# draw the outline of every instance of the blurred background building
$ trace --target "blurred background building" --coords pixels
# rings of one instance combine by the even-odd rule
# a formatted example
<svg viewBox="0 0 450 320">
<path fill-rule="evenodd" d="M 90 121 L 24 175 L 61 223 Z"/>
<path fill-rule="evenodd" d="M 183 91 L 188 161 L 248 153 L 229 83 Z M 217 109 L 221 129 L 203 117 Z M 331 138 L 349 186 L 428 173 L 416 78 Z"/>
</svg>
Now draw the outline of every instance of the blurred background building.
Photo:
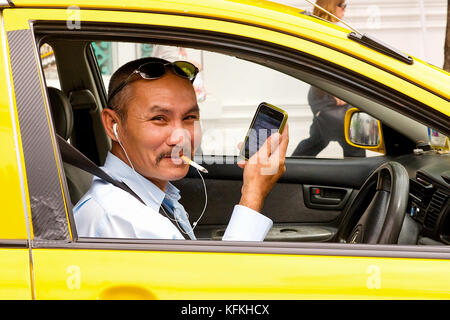
<svg viewBox="0 0 450 320">
<path fill-rule="evenodd" d="M 447 0 L 346 0 L 347 6 L 344 20 L 350 24 L 351 26 L 364 33 L 368 33 L 385 42 L 415 57 L 423 60 L 441 68 L 443 65 L 444 43 L 447 14 Z M 312 11 L 313 6 L 308 3 L 304 0 L 274 0 L 274 2 L 285 4 L 305 10 Z"/>
</svg>

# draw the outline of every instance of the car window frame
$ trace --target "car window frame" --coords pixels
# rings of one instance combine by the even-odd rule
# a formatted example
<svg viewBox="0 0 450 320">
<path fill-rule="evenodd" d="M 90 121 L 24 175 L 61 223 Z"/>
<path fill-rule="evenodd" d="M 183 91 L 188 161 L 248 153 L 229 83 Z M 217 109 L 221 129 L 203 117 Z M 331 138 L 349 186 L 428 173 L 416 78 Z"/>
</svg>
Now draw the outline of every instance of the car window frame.
<svg viewBox="0 0 450 320">
<path fill-rule="evenodd" d="M 281 244 L 271 244 L 265 243 L 251 244 L 244 242 L 225 243 L 221 241 L 208 241 L 205 243 L 200 241 L 193 243 L 194 242 L 180 240 L 175 243 L 170 240 L 109 239 L 82 238 L 78 238 L 75 231 L 74 236 L 71 243 L 52 243 L 50 247 L 63 247 L 82 248 L 91 246 L 108 249 L 121 247 L 140 248 L 149 246 L 150 250 L 190 251 L 215 250 L 223 250 L 226 252 L 240 252 L 255 253 L 259 252 L 270 253 L 279 253 L 279 250 L 285 248 L 281 252 L 289 254 L 295 252 L 303 254 L 317 250 L 321 251 L 321 247 L 325 254 L 349 255 L 355 248 L 357 255 L 361 254 L 364 256 L 381 256 L 385 257 L 388 252 L 392 253 L 392 257 L 402 256 L 402 252 L 413 257 L 428 257 L 435 254 L 436 250 L 442 253 L 441 250 L 434 248 L 428 248 L 425 250 L 418 250 L 417 246 L 395 246 L 398 250 L 393 250 L 392 246 L 378 246 L 374 251 L 372 246 L 360 245 L 351 245 L 347 244 L 343 248 L 341 244 L 318 244 L 296 243 L 289 244 L 286 248 L 285 243 Z M 105 100 L 105 92 L 103 92 L 102 100 Z M 115 36 L 111 38 L 118 39 L 122 37 Z M 418 104 L 421 102 L 413 100 Z M 61 171 L 60 175 L 65 175 Z M 450 256 L 450 252 L 445 252 Z M 71 227 L 72 231 L 75 228 Z M 179 38 L 177 42 L 179 45 Z M 335 71 L 341 68 L 333 70 Z"/>
</svg>

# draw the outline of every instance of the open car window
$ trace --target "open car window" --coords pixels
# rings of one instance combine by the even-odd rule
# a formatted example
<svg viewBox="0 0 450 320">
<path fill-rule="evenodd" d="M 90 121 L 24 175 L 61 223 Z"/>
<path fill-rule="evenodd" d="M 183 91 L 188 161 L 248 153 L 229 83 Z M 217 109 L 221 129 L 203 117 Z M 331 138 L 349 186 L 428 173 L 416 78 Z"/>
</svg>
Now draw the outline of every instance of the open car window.
<svg viewBox="0 0 450 320">
<path fill-rule="evenodd" d="M 121 65 L 137 58 L 152 56 L 162 57 L 170 61 L 187 60 L 198 66 L 200 72 L 194 84 L 201 115 L 200 120 L 203 132 L 202 143 L 196 156 L 199 163 L 209 166 L 211 174 L 205 177 L 208 195 L 208 204 L 204 213 L 205 199 L 201 190 L 201 181 L 195 173 L 190 173 L 183 179 L 174 183 L 181 191 L 182 203 L 193 222 L 202 217 L 196 229 L 199 240 L 221 240 L 234 205 L 238 203 L 242 182 L 242 172 L 236 165 L 239 150 L 237 146 L 243 139 L 258 104 L 264 101 L 282 108 L 289 114 L 290 143 L 288 149 L 288 170 L 268 197 L 262 213 L 275 222 L 265 241 L 290 242 L 337 242 L 343 221 L 350 225 L 357 224 L 357 215 L 346 219 L 348 209 L 368 176 L 387 159 L 382 155 L 399 156 L 411 152 L 419 141 L 427 138 L 427 127 L 397 111 L 390 109 L 388 104 L 378 96 L 369 94 L 368 87 L 352 74 L 347 75 L 337 67 L 333 72 L 341 72 L 346 84 L 331 77 L 325 77 L 303 67 L 295 67 L 268 56 L 264 59 L 239 50 L 234 51 L 211 48 L 196 48 L 144 42 L 96 41 L 81 38 L 77 41 L 68 42 L 62 37 L 53 40 L 52 45 L 59 48 L 70 45 L 79 56 L 86 55 L 87 59 L 79 65 L 84 68 L 77 81 L 85 85 L 65 89 L 75 114 L 71 143 L 91 160 L 99 165 L 103 164 L 110 145 L 100 121 L 100 112 L 106 105 L 107 92 L 111 75 Z M 344 128 L 343 119 L 345 108 L 357 107 L 382 121 L 380 127 L 386 147 L 382 153 L 356 148 L 358 155 L 345 156 L 343 133 Z M 75 207 L 90 186 L 92 176 L 82 180 L 80 173 L 71 174 L 71 169 L 65 168 L 71 202 Z M 322 136 L 330 136 L 320 151 L 315 155 L 296 153 L 303 141 L 310 139 L 316 128 Z M 62 88 L 71 84 L 68 77 L 75 67 L 68 63 L 74 58 L 61 53 L 58 57 L 63 69 Z M 311 90 L 316 90 L 316 96 L 326 96 L 326 103 L 334 102 L 320 111 L 311 102 Z M 373 180 L 367 193 L 369 198 L 375 194 Z M 406 244 L 415 244 L 419 235 L 415 234 Z M 323 117 L 328 109 L 336 111 L 329 118 Z M 370 203 L 362 201 L 360 215 Z M 314 127 L 317 121 L 325 121 L 320 128 Z M 335 130 L 340 132 L 341 142 L 336 136 Z"/>
</svg>

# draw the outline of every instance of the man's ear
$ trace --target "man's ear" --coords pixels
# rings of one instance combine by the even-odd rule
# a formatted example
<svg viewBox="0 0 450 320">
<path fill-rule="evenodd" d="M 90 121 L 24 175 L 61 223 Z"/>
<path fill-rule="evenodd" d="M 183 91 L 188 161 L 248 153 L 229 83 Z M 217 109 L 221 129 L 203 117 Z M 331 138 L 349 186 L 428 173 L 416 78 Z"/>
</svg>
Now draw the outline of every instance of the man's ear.
<svg viewBox="0 0 450 320">
<path fill-rule="evenodd" d="M 102 122 L 105 130 L 107 134 L 113 141 L 118 142 L 118 140 L 115 133 L 113 128 L 115 123 L 116 125 L 119 121 L 119 117 L 116 111 L 113 110 L 108 108 L 104 108 L 102 111 L 101 116 Z"/>
</svg>

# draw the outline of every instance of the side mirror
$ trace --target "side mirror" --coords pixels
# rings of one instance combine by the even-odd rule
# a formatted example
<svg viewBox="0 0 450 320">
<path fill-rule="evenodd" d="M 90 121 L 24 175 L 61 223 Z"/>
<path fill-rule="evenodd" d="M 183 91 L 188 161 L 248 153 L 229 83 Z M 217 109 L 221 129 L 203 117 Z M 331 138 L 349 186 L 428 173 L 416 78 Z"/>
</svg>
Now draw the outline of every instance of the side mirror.
<svg viewBox="0 0 450 320">
<path fill-rule="evenodd" d="M 359 110 L 358 108 L 352 108 L 347 111 L 345 118 L 345 134 L 346 142 L 352 146 L 361 148 L 385 154 L 384 144 L 381 129 L 381 125 L 379 121 L 368 114 Z"/>
</svg>

